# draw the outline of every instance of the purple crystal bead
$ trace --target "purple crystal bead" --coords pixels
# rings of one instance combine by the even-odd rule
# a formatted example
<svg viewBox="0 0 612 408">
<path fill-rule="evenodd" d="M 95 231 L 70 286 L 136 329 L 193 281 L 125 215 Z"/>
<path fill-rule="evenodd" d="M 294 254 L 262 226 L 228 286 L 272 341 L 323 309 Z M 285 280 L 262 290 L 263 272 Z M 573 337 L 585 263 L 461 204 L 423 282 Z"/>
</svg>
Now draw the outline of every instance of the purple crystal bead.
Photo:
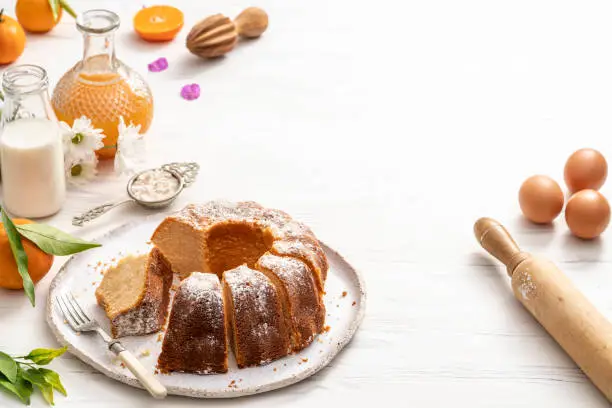
<svg viewBox="0 0 612 408">
<path fill-rule="evenodd" d="M 184 86 L 181 91 L 181 95 L 184 99 L 189 100 L 194 100 L 199 98 L 200 94 L 200 87 L 199 85 L 194 83 L 195 84 L 189 84 Z"/>
<path fill-rule="evenodd" d="M 150 72 L 160 72 L 166 70 L 168 67 L 168 63 L 167 59 L 162 57 L 147 65 Z"/>
</svg>

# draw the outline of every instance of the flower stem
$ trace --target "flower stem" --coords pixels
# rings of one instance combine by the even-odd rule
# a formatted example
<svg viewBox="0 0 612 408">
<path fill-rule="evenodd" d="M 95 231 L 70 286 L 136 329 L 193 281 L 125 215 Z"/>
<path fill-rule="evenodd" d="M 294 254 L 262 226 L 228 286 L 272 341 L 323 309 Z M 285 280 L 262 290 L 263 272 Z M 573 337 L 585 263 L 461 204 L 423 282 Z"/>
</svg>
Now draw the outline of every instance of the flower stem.
<svg viewBox="0 0 612 408">
<path fill-rule="evenodd" d="M 70 15 L 74 18 L 78 17 L 77 16 L 76 13 L 68 3 L 64 0 L 59 0 L 60 7 L 62 8 Z"/>
</svg>

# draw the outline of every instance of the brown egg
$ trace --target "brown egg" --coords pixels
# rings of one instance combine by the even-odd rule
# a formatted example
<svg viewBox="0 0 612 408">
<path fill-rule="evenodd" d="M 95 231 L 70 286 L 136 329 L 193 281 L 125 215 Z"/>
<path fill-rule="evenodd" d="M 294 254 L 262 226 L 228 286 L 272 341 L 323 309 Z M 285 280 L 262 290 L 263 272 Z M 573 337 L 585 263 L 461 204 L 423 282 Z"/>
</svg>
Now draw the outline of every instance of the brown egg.
<svg viewBox="0 0 612 408">
<path fill-rule="evenodd" d="M 603 233 L 610 221 L 610 207 L 608 201 L 602 194 L 597 191 L 588 189 L 580 191 L 572 196 L 568 201 L 565 213 L 566 222 L 572 233 L 579 238 L 587 239 L 591 239 L 596 237 Z"/>
<path fill-rule="evenodd" d="M 607 163 L 603 155 L 598 151 L 593 149 L 585 148 L 574 152 L 567 160 L 564 171 L 564 179 L 571 193 L 586 189 L 598 190 L 604 183 L 607 177 Z"/>
<path fill-rule="evenodd" d="M 526 218 L 535 223 L 550 223 L 559 215 L 562 210 L 564 202 L 564 195 L 558 183 L 548 176 L 540 175 L 536 175 L 527 179 L 522 185 L 519 192 L 519 203 L 522 211 Z"/>
</svg>

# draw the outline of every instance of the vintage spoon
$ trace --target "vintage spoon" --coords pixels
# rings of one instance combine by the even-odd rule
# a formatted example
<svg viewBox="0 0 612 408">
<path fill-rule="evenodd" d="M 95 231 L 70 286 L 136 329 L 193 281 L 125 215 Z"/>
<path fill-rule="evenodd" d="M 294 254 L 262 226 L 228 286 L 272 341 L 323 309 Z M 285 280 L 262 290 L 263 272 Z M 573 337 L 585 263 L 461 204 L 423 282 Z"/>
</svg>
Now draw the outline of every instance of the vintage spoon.
<svg viewBox="0 0 612 408">
<path fill-rule="evenodd" d="M 176 199 L 185 188 L 190 186 L 195 180 L 198 174 L 200 168 L 198 164 L 193 162 L 187 163 L 172 163 L 164 165 L 157 169 L 150 169 L 137 173 L 128 181 L 127 188 L 128 199 L 117 202 L 107 203 L 91 209 L 83 214 L 73 217 L 72 224 L 79 227 L 90 221 L 95 219 L 115 208 L 124 204 L 134 202 L 144 207 L 154 209 L 167 207 Z M 179 184 L 177 190 L 170 196 L 162 200 L 154 201 L 145 201 L 137 198 L 132 187 L 135 181 L 143 174 L 153 170 L 161 170 L 167 172 L 177 179 Z"/>
</svg>

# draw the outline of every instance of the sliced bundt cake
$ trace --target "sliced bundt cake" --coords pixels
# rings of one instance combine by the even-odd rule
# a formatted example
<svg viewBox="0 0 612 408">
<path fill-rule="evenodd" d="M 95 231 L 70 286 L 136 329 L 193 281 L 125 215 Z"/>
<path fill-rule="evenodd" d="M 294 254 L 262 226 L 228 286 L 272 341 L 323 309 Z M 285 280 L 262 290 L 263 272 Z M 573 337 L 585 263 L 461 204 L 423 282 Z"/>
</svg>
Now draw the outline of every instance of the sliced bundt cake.
<svg viewBox="0 0 612 408">
<path fill-rule="evenodd" d="M 158 226 L 151 239 L 169 260 L 175 272 L 185 279 L 179 289 L 173 307 L 158 366 L 162 371 L 213 372 L 224 372 L 228 367 L 220 362 L 227 353 L 227 344 L 220 340 L 222 320 L 227 322 L 227 337 L 233 349 L 239 367 L 260 365 L 302 349 L 312 343 L 315 336 L 323 331 L 325 310 L 322 299 L 328 268 L 327 259 L 318 241 L 310 229 L 279 210 L 267 209 L 254 202 L 231 203 L 215 201 L 197 205 L 189 205 L 177 214 L 169 216 Z M 200 302 L 209 302 L 215 298 L 215 308 L 204 308 Z M 195 275 L 200 286 L 198 291 L 186 289 L 195 285 Z M 203 351 L 211 345 L 216 351 Z M 220 278 L 222 291 L 218 290 Z"/>
</svg>

